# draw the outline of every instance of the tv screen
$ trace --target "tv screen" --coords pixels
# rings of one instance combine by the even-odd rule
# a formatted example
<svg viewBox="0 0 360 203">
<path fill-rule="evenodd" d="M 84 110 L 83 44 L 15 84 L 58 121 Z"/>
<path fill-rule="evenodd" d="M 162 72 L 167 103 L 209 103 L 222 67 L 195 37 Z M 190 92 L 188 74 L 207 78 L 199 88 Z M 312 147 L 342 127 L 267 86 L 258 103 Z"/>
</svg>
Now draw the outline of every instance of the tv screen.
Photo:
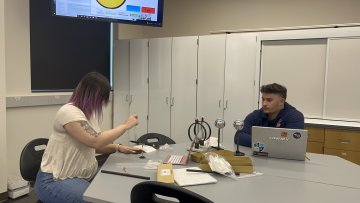
<svg viewBox="0 0 360 203">
<path fill-rule="evenodd" d="M 59 16 L 73 17 L 86 19 L 108 21 L 110 22 L 123 23 L 144 25 L 155 26 L 162 26 L 163 10 L 163 0 L 53 0 L 53 7 L 52 5 L 53 14 Z"/>
</svg>

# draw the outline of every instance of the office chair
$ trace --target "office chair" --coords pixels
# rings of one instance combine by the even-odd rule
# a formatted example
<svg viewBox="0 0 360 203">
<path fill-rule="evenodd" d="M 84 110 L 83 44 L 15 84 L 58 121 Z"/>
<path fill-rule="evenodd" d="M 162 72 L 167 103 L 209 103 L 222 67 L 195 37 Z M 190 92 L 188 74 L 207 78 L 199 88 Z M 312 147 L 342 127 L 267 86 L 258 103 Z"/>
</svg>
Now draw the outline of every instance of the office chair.
<svg viewBox="0 0 360 203">
<path fill-rule="evenodd" d="M 139 138 L 138 138 L 137 142 L 147 145 L 150 145 L 154 147 L 155 148 L 159 148 L 160 145 L 169 144 L 176 144 L 175 141 L 168 137 L 164 135 L 157 133 L 148 133 L 143 135 Z"/>
<path fill-rule="evenodd" d="M 198 194 L 186 189 L 179 186 L 174 185 L 166 183 L 159 182 L 153 181 L 144 181 L 146 182 L 141 182 L 137 184 L 132 188 L 131 193 L 131 203 L 172 203 L 176 202 L 185 203 L 212 203 L 214 202 Z M 169 198 L 179 200 L 177 201 L 171 201 Z M 169 197 L 165 199 L 160 197 L 159 194 L 163 197 Z"/>
<path fill-rule="evenodd" d="M 36 176 L 40 167 L 42 157 L 48 142 L 48 138 L 38 138 L 29 142 L 23 149 L 21 153 L 20 160 L 20 170 L 22 178 L 28 181 L 33 185 L 36 179 Z M 41 146 L 46 146 L 44 147 L 38 148 Z"/>
<path fill-rule="evenodd" d="M 98 163 L 98 168 L 102 168 L 101 167 L 106 161 L 110 155 L 111 154 L 99 154 L 101 155 L 96 155 L 96 157 L 95 157 Z"/>
</svg>

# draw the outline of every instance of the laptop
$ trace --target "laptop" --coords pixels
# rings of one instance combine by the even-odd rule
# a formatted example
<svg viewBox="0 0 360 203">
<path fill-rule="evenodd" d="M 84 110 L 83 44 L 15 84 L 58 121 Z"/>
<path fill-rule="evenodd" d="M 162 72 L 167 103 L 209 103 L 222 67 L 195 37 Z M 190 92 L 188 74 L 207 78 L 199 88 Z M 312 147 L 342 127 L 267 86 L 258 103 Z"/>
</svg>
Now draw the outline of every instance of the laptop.
<svg viewBox="0 0 360 203">
<path fill-rule="evenodd" d="M 277 128 L 266 127 L 252 126 L 252 147 L 253 155 L 264 156 L 276 158 L 290 159 L 295 160 L 305 160 L 307 144 L 308 134 L 307 130 L 299 129 Z"/>
<path fill-rule="evenodd" d="M 163 163 L 170 163 L 174 165 L 186 165 L 190 159 L 191 158 L 191 154 L 193 146 L 195 142 L 195 138 L 191 143 L 189 150 L 187 155 L 169 155 L 164 159 Z"/>
</svg>

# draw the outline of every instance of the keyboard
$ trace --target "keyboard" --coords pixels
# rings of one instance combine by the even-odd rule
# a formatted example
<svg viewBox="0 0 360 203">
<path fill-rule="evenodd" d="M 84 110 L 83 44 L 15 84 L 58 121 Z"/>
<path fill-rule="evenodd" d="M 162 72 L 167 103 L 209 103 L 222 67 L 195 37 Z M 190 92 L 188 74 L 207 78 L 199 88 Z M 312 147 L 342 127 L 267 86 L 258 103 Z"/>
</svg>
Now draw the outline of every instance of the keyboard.
<svg viewBox="0 0 360 203">
<path fill-rule="evenodd" d="M 186 157 L 185 157 L 181 155 L 169 155 L 169 156 L 165 158 L 164 163 L 169 163 L 177 165 L 182 165 L 186 164 Z"/>
</svg>

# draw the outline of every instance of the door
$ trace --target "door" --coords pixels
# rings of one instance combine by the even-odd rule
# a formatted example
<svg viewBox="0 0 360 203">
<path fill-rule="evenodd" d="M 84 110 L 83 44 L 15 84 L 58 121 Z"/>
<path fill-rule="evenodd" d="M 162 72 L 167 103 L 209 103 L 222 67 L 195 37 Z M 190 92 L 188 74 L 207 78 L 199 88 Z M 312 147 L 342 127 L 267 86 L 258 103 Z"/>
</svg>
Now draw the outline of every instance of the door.
<svg viewBox="0 0 360 203">
<path fill-rule="evenodd" d="M 204 117 L 205 119 L 210 125 L 214 133 L 213 136 L 217 137 L 217 128 L 215 128 L 214 123 L 217 118 L 223 118 L 223 109 L 224 77 L 225 55 L 225 35 L 213 35 L 209 36 L 199 36 L 198 68 L 198 76 L 197 99 L 197 115 L 199 118 Z"/>
<path fill-rule="evenodd" d="M 171 137 L 176 143 L 190 141 L 187 134 L 188 128 L 194 120 L 196 116 L 196 90 L 197 68 L 197 48 L 198 50 L 197 42 L 198 36 L 191 36 L 187 37 L 173 37 L 172 54 L 172 80 L 171 103 Z"/>
<path fill-rule="evenodd" d="M 130 40 L 118 40 L 120 41 L 115 41 L 114 46 L 114 72 L 113 76 L 114 80 L 113 89 L 114 96 L 113 107 L 113 125 L 114 127 L 122 123 L 128 118 L 129 114 L 130 97 L 129 93 L 130 89 Z M 129 137 L 128 132 L 120 137 L 117 141 L 124 144 L 129 142 Z"/>
<path fill-rule="evenodd" d="M 136 39 L 130 41 L 130 103 L 130 114 L 137 113 L 139 120 L 139 124 L 130 130 L 130 134 L 129 136 L 130 140 L 136 140 L 143 134 L 147 133 L 147 128 L 148 106 L 148 39 Z"/>
<path fill-rule="evenodd" d="M 171 77 L 171 54 L 172 38 L 157 38 L 149 40 L 149 109 L 148 132 L 151 133 L 159 133 L 170 137 L 170 111 Z"/>
<path fill-rule="evenodd" d="M 224 106 L 224 119 L 227 123 L 223 132 L 223 141 L 225 142 L 232 143 L 236 131 L 233 126 L 233 122 L 237 119 L 244 120 L 248 113 L 252 112 L 256 108 L 254 107 L 255 99 L 254 91 L 255 85 L 256 52 L 257 41 L 256 43 L 256 33 L 243 33 L 239 34 L 233 34 L 227 35 L 226 42 L 226 53 L 225 76 Z"/>
</svg>

